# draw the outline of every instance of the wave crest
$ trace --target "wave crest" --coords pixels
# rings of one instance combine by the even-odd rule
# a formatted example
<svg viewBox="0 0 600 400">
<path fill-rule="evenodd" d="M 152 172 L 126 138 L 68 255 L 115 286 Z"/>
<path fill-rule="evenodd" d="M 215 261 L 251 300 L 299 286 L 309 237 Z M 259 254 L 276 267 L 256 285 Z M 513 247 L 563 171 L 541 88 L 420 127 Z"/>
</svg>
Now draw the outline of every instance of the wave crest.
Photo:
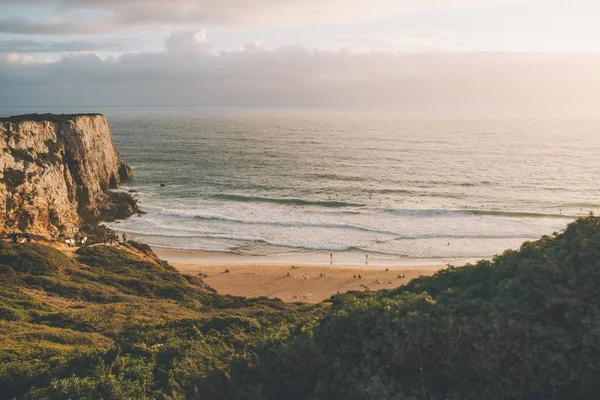
<svg viewBox="0 0 600 400">
<path fill-rule="evenodd" d="M 308 200 L 296 198 L 275 198 L 258 196 L 254 196 L 231 194 L 218 194 L 211 196 L 215 199 L 240 202 L 259 203 L 273 203 L 287 205 L 312 206 L 316 206 L 333 208 L 354 207 L 364 207 L 365 204 L 345 202 L 332 200 L 328 201 Z"/>
</svg>

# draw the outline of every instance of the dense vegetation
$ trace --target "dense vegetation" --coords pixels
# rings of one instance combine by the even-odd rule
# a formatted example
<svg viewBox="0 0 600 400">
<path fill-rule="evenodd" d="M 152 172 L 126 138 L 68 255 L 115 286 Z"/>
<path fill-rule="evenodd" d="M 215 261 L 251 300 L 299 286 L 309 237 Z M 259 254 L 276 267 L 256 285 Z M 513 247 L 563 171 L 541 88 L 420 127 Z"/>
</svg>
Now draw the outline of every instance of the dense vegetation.
<svg viewBox="0 0 600 400">
<path fill-rule="evenodd" d="M 51 248 L 33 244 L 1 245 L 0 253 L 0 396 L 27 398 L 173 398 L 240 399 L 597 399 L 600 394 L 600 269 L 600 219 L 591 217 L 574 222 L 565 232 L 523 245 L 519 251 L 508 251 L 492 260 L 444 271 L 392 291 L 342 294 L 314 307 L 263 299 L 249 300 L 217 295 L 196 278 L 182 276 L 142 246 L 135 245 L 124 249 L 101 246 L 79 250 L 74 260 Z"/>
<path fill-rule="evenodd" d="M 251 300 L 217 295 L 197 278 L 182 275 L 167 264 L 159 260 L 144 246 L 133 243 L 125 247 L 96 246 L 79 249 L 73 259 L 50 247 L 31 243 L 16 245 L 0 242 L 0 398 L 25 398 L 82 399 L 193 398 L 202 393 L 221 393 L 224 377 L 220 372 L 229 369 L 229 363 L 255 353 L 261 346 L 274 346 L 314 322 L 326 306 L 295 305 L 264 298 Z"/>
</svg>

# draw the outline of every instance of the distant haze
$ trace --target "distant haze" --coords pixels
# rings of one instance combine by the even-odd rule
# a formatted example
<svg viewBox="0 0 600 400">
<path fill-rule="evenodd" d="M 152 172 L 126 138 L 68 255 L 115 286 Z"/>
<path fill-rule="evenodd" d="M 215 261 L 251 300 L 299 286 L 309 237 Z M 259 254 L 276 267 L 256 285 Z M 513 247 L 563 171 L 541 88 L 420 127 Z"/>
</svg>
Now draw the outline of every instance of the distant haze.
<svg viewBox="0 0 600 400">
<path fill-rule="evenodd" d="M 294 1 L 254 0 L 213 2 L 198 0 L 177 0 L 167 3 L 156 0 L 115 1 L 33 0 L 0 0 L 0 108 L 13 108 L 99 106 L 268 106 L 370 108 L 412 113 L 594 115 L 600 100 L 600 27 L 594 20 L 600 13 L 600 6 L 590 0 L 558 1 L 518 0 L 420 0 L 375 0 L 368 3 L 356 0 Z"/>
</svg>

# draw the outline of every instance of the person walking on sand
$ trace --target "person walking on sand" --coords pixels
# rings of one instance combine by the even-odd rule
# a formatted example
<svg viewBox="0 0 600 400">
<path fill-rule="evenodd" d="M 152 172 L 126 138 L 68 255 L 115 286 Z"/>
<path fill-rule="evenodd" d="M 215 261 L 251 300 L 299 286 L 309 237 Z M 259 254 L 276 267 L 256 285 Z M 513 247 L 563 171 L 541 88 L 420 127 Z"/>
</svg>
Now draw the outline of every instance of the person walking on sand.
<svg viewBox="0 0 600 400">
<path fill-rule="evenodd" d="M 333 255 L 334 254 L 330 253 L 330 267 L 332 265 L 333 259 Z"/>
<path fill-rule="evenodd" d="M 365 254 L 365 265 L 368 266 L 368 254 Z"/>
</svg>

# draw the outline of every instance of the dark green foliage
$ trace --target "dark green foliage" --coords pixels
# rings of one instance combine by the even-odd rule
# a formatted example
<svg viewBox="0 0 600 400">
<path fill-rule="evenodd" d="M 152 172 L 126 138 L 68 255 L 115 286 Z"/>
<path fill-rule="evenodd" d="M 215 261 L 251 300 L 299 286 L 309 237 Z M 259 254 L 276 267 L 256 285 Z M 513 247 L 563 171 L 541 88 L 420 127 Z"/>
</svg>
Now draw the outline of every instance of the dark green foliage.
<svg viewBox="0 0 600 400">
<path fill-rule="evenodd" d="M 0 304 L 0 320 L 11 321 L 21 320 L 25 320 L 26 319 L 26 315 L 21 310 L 11 307 Z"/>
<path fill-rule="evenodd" d="M 6 285 L 0 283 L 0 321 L 29 321 L 37 317 L 48 313 L 54 311 L 53 308 L 32 298 L 32 297 L 24 293 L 12 284 Z"/>
<path fill-rule="evenodd" d="M 119 247 L 105 246 L 84 247 L 77 251 L 77 261 L 72 260 L 59 251 L 42 245 L 0 243 L 0 398 L 87 398 L 91 399 L 168 398 L 192 398 L 202 392 L 221 387 L 230 362 L 254 353 L 262 343 L 282 341 L 303 326 L 316 320 L 322 308 L 287 304 L 271 299 L 246 299 L 217 295 L 198 278 L 183 276 L 166 263 L 159 260 L 146 246 L 134 243 Z"/>
<path fill-rule="evenodd" d="M 216 295 L 197 278 L 181 276 L 142 245 L 120 248 L 100 246 L 78 250 L 78 261 L 64 267 L 56 254 L 42 247 L 2 246 L 0 293 L 0 394 L 33 399 L 49 398 L 114 399 L 143 398 L 170 399 L 399 399 L 597 399 L 600 392 L 600 242 L 600 219 L 591 217 L 573 223 L 563 234 L 524 244 L 519 251 L 509 251 L 491 261 L 445 270 L 430 278 L 420 278 L 397 290 L 341 294 L 317 306 L 286 304 L 272 299 L 245 299 Z M 76 304 L 34 298 L 38 290 Z M 47 256 L 54 260 L 35 270 L 33 261 Z"/>
<path fill-rule="evenodd" d="M 458 269 L 452 268 L 429 278 L 421 278 L 397 290 L 353 298 L 335 299 L 333 312 L 322 319 L 312 333 L 275 350 L 278 356 L 265 358 L 259 370 L 244 370 L 231 386 L 259 392 L 254 398 L 281 399 L 289 398 L 340 399 L 500 399 L 511 398 L 534 399 L 595 399 L 600 393 L 600 384 L 596 378 L 600 373 L 600 229 L 600 222 L 596 217 L 575 222 L 563 233 L 554 238 L 546 237 L 537 242 L 524 244 L 519 252 L 509 251 L 490 262 L 485 261 Z"/>
<path fill-rule="evenodd" d="M 75 369 L 76 360 L 96 353 L 106 353 L 113 345 L 111 340 L 94 333 L 82 333 L 66 329 L 49 328 L 44 326 L 18 322 L 0 322 L 0 338 L 2 344 L 0 354 L 0 398 L 11 398 L 22 396 L 33 388 L 49 386 L 56 377 L 67 376 L 72 376 L 76 371 L 87 372 L 80 363 Z"/>
<path fill-rule="evenodd" d="M 112 272 L 121 273 L 135 273 L 139 270 L 144 271 L 152 271 L 157 268 L 160 270 L 165 270 L 180 277 L 176 270 L 165 263 L 158 260 L 146 261 L 139 258 L 116 247 L 108 246 L 100 246 L 92 247 L 86 246 L 78 249 L 76 253 L 79 261 L 92 267 Z"/>
<path fill-rule="evenodd" d="M 152 256 L 154 254 L 150 246 L 142 243 L 131 240 L 130 239 L 127 243 L 129 246 L 135 249 L 148 256 Z"/>
<path fill-rule="evenodd" d="M 15 283 L 19 280 L 18 279 L 16 272 L 9 266 L 0 264 L 0 283 Z"/>
<path fill-rule="evenodd" d="M 43 114 L 33 113 L 0 118 L 0 122 L 13 123 L 21 121 L 41 121 L 45 122 L 48 121 L 56 123 L 62 123 L 69 122 L 74 119 L 78 117 L 83 117 L 87 116 L 92 117 L 102 116 L 102 114 L 96 113 L 65 114 L 53 114 L 47 113 Z"/>
<path fill-rule="evenodd" d="M 19 245 L 14 245 L 3 242 L 0 242 L 0 264 L 5 264 L 4 268 L 8 267 L 17 272 L 26 273 L 37 275 L 52 274 L 66 268 L 73 267 L 74 263 L 61 252 L 50 247 L 34 243 L 26 243 Z"/>
<path fill-rule="evenodd" d="M 123 293 L 112 287 L 100 284 L 83 279 L 79 280 L 75 279 L 66 279 L 61 276 L 28 276 L 23 278 L 24 283 L 30 287 L 42 289 L 47 292 L 63 297 L 76 300 L 88 301 L 102 304 L 123 301 L 127 298 Z M 77 273 L 75 270 L 69 273 Z"/>
<path fill-rule="evenodd" d="M 157 259 L 153 254 L 146 259 L 142 259 L 122 250 L 109 246 L 98 246 L 96 247 L 82 247 L 77 251 L 78 261 L 90 267 L 85 267 L 80 271 L 74 272 L 75 276 L 83 277 L 88 280 L 115 287 L 121 291 L 128 294 L 149 297 L 164 298 L 182 301 L 207 301 L 206 296 L 207 292 L 201 282 L 195 281 L 193 285 L 174 269 L 166 263 Z"/>
</svg>

